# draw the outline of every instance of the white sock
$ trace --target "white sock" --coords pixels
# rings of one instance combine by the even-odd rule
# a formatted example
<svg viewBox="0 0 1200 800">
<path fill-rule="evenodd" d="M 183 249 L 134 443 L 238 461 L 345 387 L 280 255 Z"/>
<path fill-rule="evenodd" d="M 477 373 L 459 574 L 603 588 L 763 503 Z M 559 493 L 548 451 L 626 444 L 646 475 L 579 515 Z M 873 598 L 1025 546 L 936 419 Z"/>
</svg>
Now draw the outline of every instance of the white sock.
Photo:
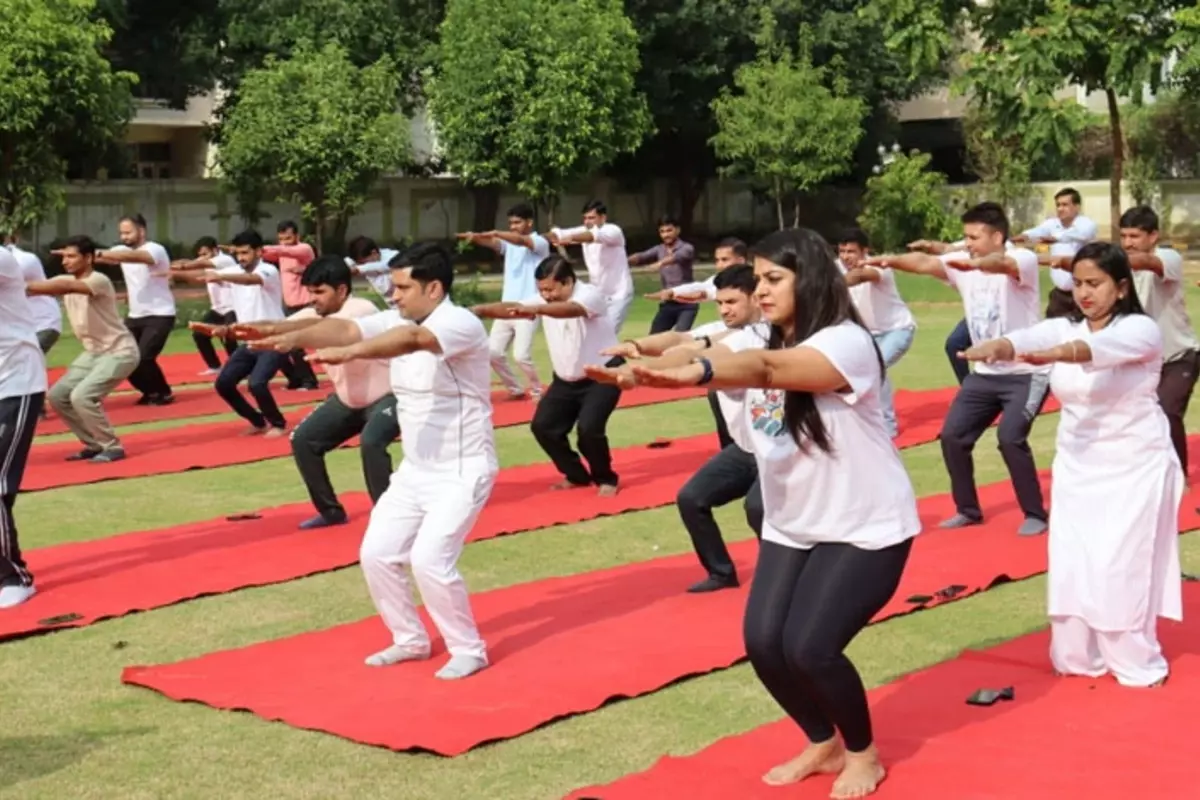
<svg viewBox="0 0 1200 800">
<path fill-rule="evenodd" d="M 430 654 L 428 649 L 417 648 L 408 646 L 393 645 L 369 656 L 364 661 L 368 666 L 379 667 L 390 666 L 401 662 L 427 659 Z"/>
<path fill-rule="evenodd" d="M 451 680 L 465 678 L 480 671 L 488 666 L 487 660 L 481 657 L 460 655 L 452 657 L 434 676 L 440 679 Z"/>
</svg>

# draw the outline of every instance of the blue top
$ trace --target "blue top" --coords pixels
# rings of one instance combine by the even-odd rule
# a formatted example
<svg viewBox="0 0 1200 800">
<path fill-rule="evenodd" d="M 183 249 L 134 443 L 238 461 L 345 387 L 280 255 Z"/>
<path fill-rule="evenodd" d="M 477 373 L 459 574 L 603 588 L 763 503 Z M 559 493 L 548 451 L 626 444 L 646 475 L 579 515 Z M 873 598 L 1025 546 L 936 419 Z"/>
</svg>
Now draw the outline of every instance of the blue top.
<svg viewBox="0 0 1200 800">
<path fill-rule="evenodd" d="M 550 255 L 550 246 L 547 240 L 536 233 L 531 233 L 530 237 L 533 244 L 533 249 L 500 241 L 501 251 L 504 258 L 504 275 L 502 295 L 502 302 L 524 302 L 538 294 L 535 272 L 539 263 Z"/>
</svg>

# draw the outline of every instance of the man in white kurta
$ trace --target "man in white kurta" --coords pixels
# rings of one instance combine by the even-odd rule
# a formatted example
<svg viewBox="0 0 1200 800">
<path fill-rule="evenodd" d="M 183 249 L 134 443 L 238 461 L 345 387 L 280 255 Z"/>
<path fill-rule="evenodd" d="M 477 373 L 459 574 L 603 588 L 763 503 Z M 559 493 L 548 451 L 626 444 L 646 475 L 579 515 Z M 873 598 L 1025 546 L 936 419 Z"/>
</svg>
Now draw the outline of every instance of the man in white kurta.
<svg viewBox="0 0 1200 800">
<path fill-rule="evenodd" d="M 255 344 L 285 352 L 295 348 L 320 348 L 308 358 L 315 363 L 337 364 L 354 359 L 391 358 L 391 376 L 404 455 L 385 493 L 374 507 L 360 550 L 360 563 L 373 601 L 392 637 L 392 645 L 366 658 L 367 665 L 380 667 L 430 657 L 431 641 L 414 604 L 405 567 L 410 566 L 426 609 L 445 642 L 451 658 L 436 674 L 440 679 L 462 679 L 488 666 L 486 648 L 474 622 L 466 585 L 456 565 L 466 539 L 490 495 L 499 469 L 493 435 L 488 334 L 480 319 L 448 298 L 454 276 L 449 253 L 432 242 L 415 245 L 391 262 L 396 309 L 357 319 L 326 319 L 311 327 Z"/>
<path fill-rule="evenodd" d="M 590 283 L 600 290 L 607 303 L 607 316 L 615 333 L 619 335 L 633 300 L 634 286 L 629 266 L 625 238 L 621 228 L 608 221 L 606 205 L 599 201 L 593 201 L 584 206 L 582 226 L 568 229 L 553 228 L 547 238 L 554 245 L 581 244 Z"/>
<path fill-rule="evenodd" d="M 1062 349 L 1067 358 L 1076 358 L 1086 344 L 1091 359 L 1082 363 L 1054 363 L 1050 388 L 1063 405 L 1052 472 L 1048 583 L 1049 614 L 1052 622 L 1051 659 L 1058 673 L 1096 677 L 1110 672 L 1125 686 L 1151 686 L 1166 678 L 1169 669 L 1155 635 L 1158 617 L 1182 620 L 1182 607 L 1177 515 L 1184 488 L 1183 475 L 1172 446 L 1168 421 L 1156 398 L 1162 359 L 1162 339 L 1156 324 L 1145 314 L 1123 314 L 1094 332 L 1087 323 L 1060 318 L 1004 335 L 1016 354 Z"/>
</svg>

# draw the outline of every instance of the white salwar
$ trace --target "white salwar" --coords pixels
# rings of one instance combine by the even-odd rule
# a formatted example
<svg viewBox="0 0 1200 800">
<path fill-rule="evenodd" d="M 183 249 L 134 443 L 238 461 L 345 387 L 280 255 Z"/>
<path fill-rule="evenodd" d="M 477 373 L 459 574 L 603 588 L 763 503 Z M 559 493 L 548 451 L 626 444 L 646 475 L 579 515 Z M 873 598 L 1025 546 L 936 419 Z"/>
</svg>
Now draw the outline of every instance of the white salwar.
<svg viewBox="0 0 1200 800">
<path fill-rule="evenodd" d="M 1178 513 L 1186 481 L 1171 442 L 1168 421 L 1156 398 L 1162 363 L 1162 338 L 1152 318 L 1139 314 L 1120 317 L 1095 333 L 1084 323 L 1057 318 L 1005 335 L 1018 353 L 1048 349 L 1074 341 L 1087 342 L 1093 356 L 1090 364 L 1055 363 L 1051 373 L 1051 389 L 1063 405 L 1053 465 L 1049 527 L 1048 608 L 1052 630 L 1050 657 L 1057 672 L 1097 677 L 1110 672 L 1124 686 L 1150 686 L 1166 678 L 1169 669 L 1156 637 L 1157 618 L 1182 619 L 1182 595 L 1178 542 Z"/>
</svg>

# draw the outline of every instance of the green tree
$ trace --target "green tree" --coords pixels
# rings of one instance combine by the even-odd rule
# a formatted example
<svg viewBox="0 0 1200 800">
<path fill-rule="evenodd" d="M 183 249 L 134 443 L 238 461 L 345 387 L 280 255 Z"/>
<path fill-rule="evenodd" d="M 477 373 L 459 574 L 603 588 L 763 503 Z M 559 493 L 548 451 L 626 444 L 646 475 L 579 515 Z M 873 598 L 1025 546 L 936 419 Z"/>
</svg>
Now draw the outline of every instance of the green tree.
<svg viewBox="0 0 1200 800">
<path fill-rule="evenodd" d="M 365 68 L 357 68 L 340 45 L 328 44 L 320 49 L 300 45 L 289 59 L 279 60 L 270 55 L 264 67 L 244 75 L 237 104 L 229 111 L 217 159 L 223 182 L 242 198 L 259 192 L 283 202 L 301 202 L 303 215 L 315 225 L 318 251 L 324 247 L 331 223 L 340 229 L 367 199 L 369 191 L 381 176 L 400 168 L 409 158 L 407 123 L 396 109 L 396 85 L 400 78 L 388 56 Z"/>
<path fill-rule="evenodd" d="M 431 115 L 435 123 L 439 147 L 449 167 L 469 186 L 516 186 L 523 193 L 551 210 L 564 189 L 612 161 L 618 154 L 636 149 L 649 129 L 649 114 L 633 83 L 638 67 L 637 36 L 617 0 L 580 0 L 567 4 L 546 0 L 450 0 L 441 30 L 436 72 L 428 88 Z"/>
<path fill-rule="evenodd" d="M 879 252 L 900 252 L 910 242 L 920 239 L 947 241 L 958 239 L 962 231 L 947 208 L 947 181 L 945 175 L 929 169 L 931 156 L 914 151 L 908 154 L 899 153 L 876 175 L 869 179 L 859 223 L 870 238 L 873 249 Z"/>
<path fill-rule="evenodd" d="M 122 135 L 132 112 L 130 87 L 136 76 L 112 70 L 100 53 L 112 34 L 107 25 L 92 18 L 94 3 L 90 0 L 0 0 L 0 19 L 16 20 L 0 38 L 0 230 L 6 233 L 28 228 L 62 205 L 68 153 L 79 154 L 105 150 Z"/>
<path fill-rule="evenodd" d="M 1120 103 L 1121 97 L 1139 103 L 1146 91 L 1157 91 L 1167 74 L 1165 67 L 1174 51 L 1187 48 L 1190 40 L 1177 15 L 1194 7 L 1194 0 L 1018 0 L 1000 3 L 947 2 L 923 5 L 910 0 L 875 0 L 890 25 L 890 45 L 908 48 L 909 64 L 922 67 L 954 56 L 962 41 L 952 38 L 967 29 L 978 39 L 978 47 L 965 55 L 965 70 L 954 89 L 987 109 L 1002 135 L 1019 135 L 1029 153 L 1048 146 L 1067 149 L 1086 121 L 1082 109 L 1056 95 L 1073 86 L 1105 95 L 1112 142 L 1110 201 L 1112 219 L 1118 219 L 1126 149 Z"/>
<path fill-rule="evenodd" d="M 845 81 L 830 69 L 814 66 L 804 41 L 798 53 L 765 39 L 756 60 L 739 68 L 734 76 L 734 89 L 724 89 L 712 105 L 719 129 L 712 142 L 719 157 L 729 163 L 722 171 L 728 175 L 745 177 L 762 186 L 775 199 L 779 226 L 784 228 L 784 198 L 795 193 L 806 193 L 850 169 L 867 107 L 863 98 L 850 95 Z M 799 206 L 797 202 L 793 223 L 799 225 Z"/>
</svg>

